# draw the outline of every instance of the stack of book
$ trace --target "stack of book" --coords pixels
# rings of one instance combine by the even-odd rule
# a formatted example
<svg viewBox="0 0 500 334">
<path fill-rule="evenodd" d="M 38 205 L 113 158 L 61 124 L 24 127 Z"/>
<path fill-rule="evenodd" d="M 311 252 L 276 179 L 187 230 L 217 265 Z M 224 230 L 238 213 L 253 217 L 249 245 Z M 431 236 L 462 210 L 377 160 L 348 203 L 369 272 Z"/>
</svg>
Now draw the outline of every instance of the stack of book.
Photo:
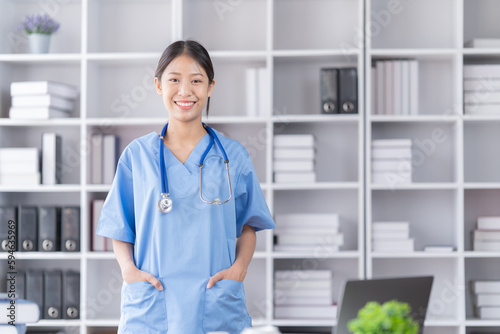
<svg viewBox="0 0 500 334">
<path fill-rule="evenodd" d="M 13 299 L 14 294 L 8 285 L 7 291 L 10 291 L 7 293 L 0 293 L 0 307 L 4 311 L 0 313 L 0 333 L 5 334 L 26 334 L 26 323 L 37 323 L 40 319 L 40 309 L 36 303 L 17 297 Z"/>
<path fill-rule="evenodd" d="M 311 134 L 303 135 L 274 135 L 274 158 L 273 162 L 274 180 L 276 183 L 295 182 L 316 182 L 316 174 L 314 168 L 315 155 L 314 142 L 314 136 Z"/>
<path fill-rule="evenodd" d="M 91 143 L 92 147 L 90 176 L 92 184 L 111 184 L 114 177 L 119 157 L 119 138 L 113 134 L 106 135 L 99 133 L 97 134 L 93 134 L 91 138 Z"/>
<path fill-rule="evenodd" d="M 276 240 L 276 244 L 273 249 L 278 252 L 302 252 L 329 253 L 338 251 L 343 244 L 344 240 L 343 234 L 340 231 L 339 222 L 339 218 L 337 214 L 278 214 L 275 216 L 276 228 L 274 231 Z"/>
<path fill-rule="evenodd" d="M 464 114 L 500 114 L 500 65 L 496 64 L 483 64 L 481 65 L 464 65 Z"/>
<path fill-rule="evenodd" d="M 409 222 L 373 222 L 372 227 L 372 250 L 375 252 L 405 252 L 414 251 L 414 239 L 410 239 Z"/>
<path fill-rule="evenodd" d="M 371 158 L 372 172 L 372 183 L 389 185 L 402 184 L 407 184 L 412 182 L 412 165 L 411 161 L 412 153 L 412 139 L 383 139 L 381 140 L 373 140 L 371 144 L 372 154 Z"/>
<path fill-rule="evenodd" d="M 73 111 L 75 106 L 75 100 L 78 95 L 78 91 L 74 86 L 58 82 L 50 81 L 30 81 L 26 82 L 12 82 L 11 86 L 12 106 L 9 113 L 9 117 L 13 119 L 43 119 L 65 117 L 69 117 Z"/>
<path fill-rule="evenodd" d="M 29 148 L 0 148 L 0 185 L 18 185 L 26 186 L 39 185 L 41 180 L 39 161 L 39 152 L 38 148 L 31 147 Z"/>
<path fill-rule="evenodd" d="M 477 316 L 482 319 L 500 319 L 500 281 L 496 280 L 487 280 L 483 281 L 471 281 L 471 289 L 475 296 L 475 311 Z"/>
<path fill-rule="evenodd" d="M 328 270 L 276 270 L 275 275 L 275 318 L 294 319 L 335 319 L 337 314 L 337 306 L 333 303 L 332 272 Z"/>
<path fill-rule="evenodd" d="M 375 62 L 375 67 L 372 67 L 372 114 L 401 115 L 414 115 L 418 114 L 418 89 L 419 83 L 418 64 L 418 60 L 384 60 Z"/>
<path fill-rule="evenodd" d="M 473 251 L 500 251 L 500 216 L 483 216 L 477 218 L 477 229 L 473 231 Z"/>
<path fill-rule="evenodd" d="M 269 97 L 268 72 L 267 66 L 260 68 L 246 68 L 246 106 L 247 116 L 252 117 L 261 117 L 266 115 L 266 112 L 269 108 Z"/>
</svg>

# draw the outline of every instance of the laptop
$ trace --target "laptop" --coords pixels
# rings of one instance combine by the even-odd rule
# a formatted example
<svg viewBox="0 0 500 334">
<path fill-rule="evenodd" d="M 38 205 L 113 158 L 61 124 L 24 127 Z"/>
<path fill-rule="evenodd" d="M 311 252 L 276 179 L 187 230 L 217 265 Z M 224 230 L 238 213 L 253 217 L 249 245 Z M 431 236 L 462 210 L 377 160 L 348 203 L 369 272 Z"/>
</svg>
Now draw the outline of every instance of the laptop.
<svg viewBox="0 0 500 334">
<path fill-rule="evenodd" d="M 357 318 L 358 311 L 365 306 L 367 302 L 372 301 L 382 303 L 395 299 L 399 301 L 408 303 L 411 307 L 411 314 L 414 320 L 418 322 L 419 326 L 419 334 L 423 334 L 423 325 L 425 318 L 431 289 L 433 281 L 433 276 L 427 276 L 423 277 L 411 277 L 382 279 L 362 280 L 350 280 L 346 282 L 338 317 L 337 325 L 332 332 L 334 334 L 349 334 L 347 327 L 349 320 Z"/>
</svg>

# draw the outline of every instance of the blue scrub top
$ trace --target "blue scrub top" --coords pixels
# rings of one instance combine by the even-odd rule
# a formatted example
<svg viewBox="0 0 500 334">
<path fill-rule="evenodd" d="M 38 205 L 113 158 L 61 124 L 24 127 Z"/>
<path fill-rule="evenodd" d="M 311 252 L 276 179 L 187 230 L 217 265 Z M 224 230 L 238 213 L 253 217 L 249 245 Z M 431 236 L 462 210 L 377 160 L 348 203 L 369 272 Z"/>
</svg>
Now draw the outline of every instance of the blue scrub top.
<svg viewBox="0 0 500 334">
<path fill-rule="evenodd" d="M 229 202 L 221 205 L 213 205 L 202 202 L 199 196 L 199 160 L 211 141 L 208 132 L 200 141 L 183 164 L 163 145 L 168 185 L 174 209 L 169 213 L 162 213 L 156 208 L 161 192 L 159 161 L 159 135 L 155 132 L 136 139 L 125 148 L 119 160 L 115 177 L 101 212 L 97 234 L 134 244 L 134 259 L 137 267 L 157 277 L 165 289 L 161 292 L 147 282 L 124 283 L 122 289 L 121 314 L 119 333 L 148 333 L 200 334 L 212 331 L 226 331 L 232 334 L 239 334 L 245 327 L 251 327 L 251 321 L 246 308 L 245 294 L 242 282 L 224 279 L 218 282 L 210 289 L 206 288 L 209 278 L 218 272 L 231 266 L 235 260 L 236 240 L 240 235 L 245 224 L 255 227 L 256 231 L 275 227 L 249 155 L 245 148 L 235 140 L 231 140 L 214 130 L 226 151 L 229 161 L 230 176 L 233 195 Z M 207 200 L 218 198 L 223 201 L 229 197 L 226 169 L 219 148 L 215 144 L 205 159 L 203 170 L 203 197 Z"/>
</svg>

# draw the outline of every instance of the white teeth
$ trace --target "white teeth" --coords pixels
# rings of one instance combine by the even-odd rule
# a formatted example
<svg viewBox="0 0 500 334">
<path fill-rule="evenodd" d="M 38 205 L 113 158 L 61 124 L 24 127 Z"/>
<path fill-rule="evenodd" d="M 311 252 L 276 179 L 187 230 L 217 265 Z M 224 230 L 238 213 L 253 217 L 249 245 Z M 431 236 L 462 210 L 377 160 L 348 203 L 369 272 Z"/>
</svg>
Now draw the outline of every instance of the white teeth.
<svg viewBox="0 0 500 334">
<path fill-rule="evenodd" d="M 191 106 L 195 103 L 193 102 L 184 103 L 180 102 L 176 102 L 176 104 L 178 104 L 180 106 L 189 107 L 187 106 Z"/>
</svg>

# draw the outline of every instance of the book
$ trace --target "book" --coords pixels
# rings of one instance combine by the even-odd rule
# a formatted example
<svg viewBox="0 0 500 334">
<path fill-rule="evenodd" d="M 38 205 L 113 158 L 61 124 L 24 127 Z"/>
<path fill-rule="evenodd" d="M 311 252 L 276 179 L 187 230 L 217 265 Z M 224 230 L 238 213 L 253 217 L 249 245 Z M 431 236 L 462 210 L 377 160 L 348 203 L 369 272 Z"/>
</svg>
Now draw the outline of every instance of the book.
<svg viewBox="0 0 500 334">
<path fill-rule="evenodd" d="M 480 230 L 500 230 L 500 216 L 481 216 L 477 218 L 477 229 Z"/>
<path fill-rule="evenodd" d="M 106 251 L 106 238 L 102 236 L 96 234 L 98 223 L 104 202 L 104 200 L 100 199 L 96 199 L 92 201 L 92 251 Z"/>
<path fill-rule="evenodd" d="M 257 99 L 258 103 L 257 108 L 257 116 L 261 117 L 266 115 L 269 108 L 269 87 L 268 74 L 269 72 L 267 67 L 262 67 L 257 69 Z"/>
<path fill-rule="evenodd" d="M 487 251 L 485 252 L 492 251 L 496 251 L 494 252 L 500 251 L 500 241 L 485 241 L 482 240 L 474 242 L 473 246 L 473 250 L 476 251 Z"/>
<path fill-rule="evenodd" d="M 293 135 L 275 135 L 273 141 L 273 145 L 276 147 L 289 147 L 293 148 L 304 147 L 309 148 L 314 147 L 314 136 L 311 134 L 304 134 L 302 135 L 298 134 Z"/>
<path fill-rule="evenodd" d="M 493 114 L 499 114 L 500 112 L 500 103 L 498 104 L 464 104 L 464 113 L 467 114 L 475 115 L 486 114 L 486 115 Z"/>
<path fill-rule="evenodd" d="M 471 281 L 471 291 L 477 294 L 500 294 L 500 280 L 484 280 L 480 281 Z"/>
<path fill-rule="evenodd" d="M 386 148 L 381 147 L 377 147 L 372 149 L 371 154 L 372 159 L 411 159 L 412 156 L 411 147 L 403 148 L 390 147 Z"/>
<path fill-rule="evenodd" d="M 40 185 L 41 181 L 41 175 L 39 171 L 35 173 L 4 173 L 0 174 L 0 185 L 17 186 L 33 186 Z"/>
<path fill-rule="evenodd" d="M 34 147 L 28 147 L 24 148 L 0 148 L 0 163 L 3 163 L 7 161 L 11 163 L 15 162 L 26 163 L 32 163 L 38 165 L 39 163 L 39 152 L 38 148 Z"/>
<path fill-rule="evenodd" d="M 500 39 L 496 38 L 474 38 L 470 40 L 469 40 L 464 43 L 464 47 L 471 48 L 500 48 Z"/>
<path fill-rule="evenodd" d="M 258 94 L 257 96 L 258 89 L 257 85 L 258 75 L 256 68 L 248 68 L 245 70 L 246 86 L 246 112 L 248 117 L 257 117 L 258 99 Z"/>
<path fill-rule="evenodd" d="M 332 303 L 332 297 L 330 296 L 322 295 L 324 296 L 310 297 L 286 297 L 275 299 L 275 305 L 306 305 L 310 306 L 331 305 Z"/>
<path fill-rule="evenodd" d="M 314 172 L 275 172 L 274 175 L 274 181 L 277 183 L 295 183 L 293 182 L 302 183 L 308 182 L 311 183 L 316 182 L 316 173 Z"/>
<path fill-rule="evenodd" d="M 14 299 L 15 303 L 15 322 L 19 324 L 34 323 L 40 321 L 40 310 L 39 306 L 35 303 L 31 301 L 23 299 Z M 0 293 L 0 307 L 2 310 L 6 310 L 12 305 L 11 300 L 6 293 Z M 7 324 L 12 320 L 9 316 L 10 312 L 3 311 L 5 312 L 0 312 L 0 324 Z"/>
<path fill-rule="evenodd" d="M 58 96 L 63 98 L 70 99 L 76 99 L 78 95 L 78 89 L 74 86 L 69 84 L 53 81 L 28 81 L 24 82 L 12 82 L 10 88 L 11 96 L 38 95 L 42 95 L 49 94 Z"/>
<path fill-rule="evenodd" d="M 276 172 L 303 172 L 301 171 L 308 172 L 314 170 L 314 160 L 275 160 L 273 163 L 273 170 Z"/>
<path fill-rule="evenodd" d="M 288 289 L 274 289 L 274 295 L 275 299 L 284 298 L 298 298 L 313 297 L 317 297 L 328 296 L 330 299 L 333 295 L 333 289 L 331 288 L 329 289 L 292 289 L 294 290 Z"/>
<path fill-rule="evenodd" d="M 46 107 L 66 111 L 71 112 L 74 108 L 74 101 L 68 100 L 52 95 L 45 94 L 45 95 L 14 96 L 12 96 L 12 107 Z"/>
<path fill-rule="evenodd" d="M 273 154 L 273 156 L 276 162 L 277 159 L 289 159 L 302 160 L 302 159 L 306 160 L 310 160 L 314 159 L 315 155 L 315 153 L 314 148 L 275 148 Z"/>
<path fill-rule="evenodd" d="M 17 107 L 11 107 L 9 111 L 9 118 L 14 119 L 44 119 L 61 118 L 65 118 L 71 116 L 67 112 L 60 110 L 47 107 L 27 107 L 23 108 Z"/>
<path fill-rule="evenodd" d="M 317 306 L 313 306 L 309 305 L 305 306 L 301 306 L 279 305 L 280 306 L 275 306 L 274 317 L 280 319 L 280 318 L 289 319 L 336 319 L 337 313 L 337 305 Z"/>
<path fill-rule="evenodd" d="M 372 250 L 375 252 L 392 252 L 399 251 L 403 252 L 410 251 L 414 251 L 414 239 L 408 239 L 404 240 L 372 240 Z"/>
<path fill-rule="evenodd" d="M 402 60 L 401 63 L 401 115 L 410 115 L 410 65 L 408 60 Z"/>
<path fill-rule="evenodd" d="M 481 78 L 479 79 L 465 79 L 463 82 L 463 89 L 465 93 L 467 91 L 481 93 L 486 93 L 500 90 L 500 78 L 493 79 L 485 78 Z"/>
<path fill-rule="evenodd" d="M 417 60 L 409 60 L 409 79 L 410 77 L 409 97 L 410 101 L 409 106 L 409 111 L 410 115 L 415 115 L 419 114 L 419 65 Z"/>
<path fill-rule="evenodd" d="M 377 61 L 375 67 L 376 65 L 377 87 L 377 114 L 385 114 L 386 112 L 385 101 L 385 62 L 383 61 Z"/>
<path fill-rule="evenodd" d="M 375 240 L 375 239 L 380 240 L 388 239 L 389 240 L 395 240 L 408 239 L 409 237 L 409 230 L 393 231 L 379 231 L 376 230 L 372 231 L 372 239 Z"/>
<path fill-rule="evenodd" d="M 379 139 L 375 140 L 371 140 L 371 146 L 372 150 L 376 148 L 411 148 L 412 144 L 412 140 L 410 139 Z"/>
<path fill-rule="evenodd" d="M 479 241 L 499 241 L 500 243 L 500 230 L 475 230 L 471 233 L 473 233 L 473 238 L 474 242 Z"/>
<path fill-rule="evenodd" d="M 288 280 L 275 280 L 275 289 L 290 290 L 305 289 L 303 290 L 312 289 L 331 289 L 332 285 L 332 279 L 302 280 L 290 279 Z"/>
<path fill-rule="evenodd" d="M 377 97 L 377 72 L 376 67 L 371 66 L 371 110 L 372 114 L 378 114 L 377 105 L 378 104 Z"/>
<path fill-rule="evenodd" d="M 425 252 L 434 253 L 449 253 L 453 252 L 455 248 L 452 246 L 427 246 L 423 248 Z"/>
<path fill-rule="evenodd" d="M 463 71 L 463 75 L 464 79 L 475 79 L 486 78 L 491 79 L 496 78 L 500 78 L 500 64 L 475 64 L 473 65 L 464 65 Z"/>
<path fill-rule="evenodd" d="M 402 61 L 398 60 L 392 61 L 393 67 L 393 90 L 392 94 L 393 112 L 396 115 L 402 115 L 402 100 L 401 102 L 402 89 L 401 84 L 402 86 Z"/>
<path fill-rule="evenodd" d="M 484 319 L 500 319 L 500 307 L 477 307 L 477 314 L 479 318 Z"/>
<path fill-rule="evenodd" d="M 92 147 L 91 152 L 91 184 L 103 184 L 103 143 L 104 135 L 100 134 L 93 134 L 91 137 L 91 143 Z"/>
<path fill-rule="evenodd" d="M 113 181 L 119 157 L 119 140 L 117 136 L 113 135 L 104 135 L 103 137 L 102 160 L 103 164 L 102 169 L 102 176 L 104 184 L 111 184 Z"/>
<path fill-rule="evenodd" d="M 5 334 L 25 334 L 26 332 L 26 324 L 18 324 L 16 323 L 15 325 L 5 324 L 0 324 L 0 333 Z"/>
<path fill-rule="evenodd" d="M 393 72 L 393 61 L 387 60 L 389 61 L 385 61 L 384 70 L 384 86 L 385 98 L 384 96 L 385 104 L 385 114 L 394 115 L 394 101 L 393 96 L 394 88 L 393 77 L 394 79 Z"/>
<path fill-rule="evenodd" d="M 317 280 L 315 279 L 324 280 L 332 280 L 332 270 L 276 270 L 274 274 L 276 280 L 287 280 L 291 279 L 308 280 Z"/>
<path fill-rule="evenodd" d="M 496 91 L 484 93 L 480 92 L 470 92 L 466 91 L 465 93 L 464 91 L 464 103 L 467 104 L 499 104 L 500 102 L 500 92 Z"/>
<path fill-rule="evenodd" d="M 500 307 L 500 294 L 493 294 L 495 293 L 485 294 L 480 293 L 476 294 L 476 305 L 479 306 L 496 306 Z"/>
<path fill-rule="evenodd" d="M 390 222 L 373 222 L 372 225 L 372 231 L 396 232 L 401 231 L 405 232 L 405 233 L 409 231 L 409 222 L 405 221 L 403 222 L 392 221 Z"/>
<path fill-rule="evenodd" d="M 42 133 L 42 183 L 46 185 L 52 185 L 61 183 L 62 171 L 62 140 L 60 136 L 55 133 Z"/>
<path fill-rule="evenodd" d="M 0 174 L 24 174 L 35 173 L 39 172 L 39 165 L 35 162 L 21 162 L 13 161 L 15 162 L 5 161 L 0 161 Z"/>
<path fill-rule="evenodd" d="M 340 251 L 340 246 L 336 245 L 329 245 L 319 244 L 317 245 L 274 245 L 274 251 L 278 252 L 307 253 L 314 253 L 314 255 L 324 255 L 334 253 Z"/>
<path fill-rule="evenodd" d="M 288 234 L 281 233 L 277 236 L 278 244 L 283 245 L 313 245 L 317 244 L 324 245 L 335 245 L 339 246 L 343 245 L 344 239 L 342 233 L 332 234 L 312 234 L 308 235 Z"/>
<path fill-rule="evenodd" d="M 290 214 L 275 214 L 275 222 L 278 228 L 285 225 L 290 226 L 304 227 L 309 227 L 312 225 L 316 227 L 330 227 L 338 229 L 339 225 L 339 215 L 335 213 L 292 213 Z"/>
</svg>

